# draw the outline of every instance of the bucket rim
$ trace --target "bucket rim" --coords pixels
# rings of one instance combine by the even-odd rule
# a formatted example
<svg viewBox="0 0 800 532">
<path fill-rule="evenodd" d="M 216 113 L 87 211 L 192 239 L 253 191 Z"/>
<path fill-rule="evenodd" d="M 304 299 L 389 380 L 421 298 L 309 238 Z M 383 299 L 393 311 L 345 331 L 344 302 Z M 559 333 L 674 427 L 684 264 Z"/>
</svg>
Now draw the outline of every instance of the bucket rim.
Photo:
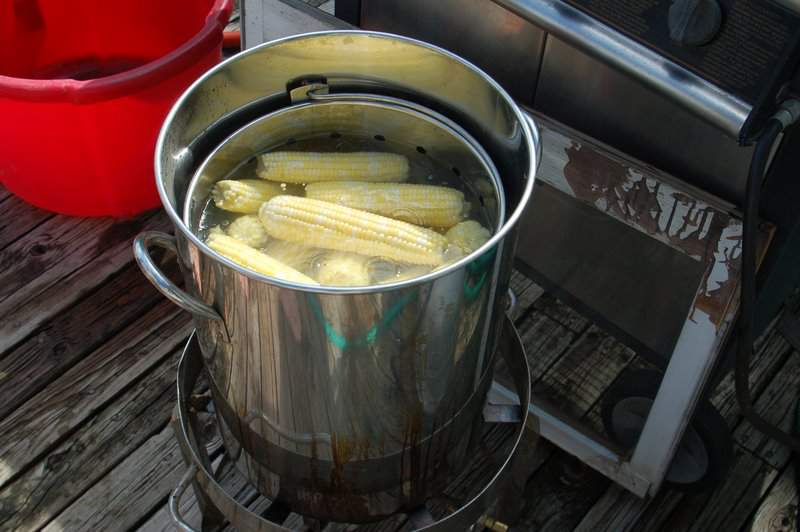
<svg viewBox="0 0 800 532">
<path fill-rule="evenodd" d="M 137 67 L 107 76 L 86 80 L 62 79 L 38 79 L 0 75 L 0 97 L 6 97 L 17 100 L 40 102 L 67 102 L 82 104 L 114 99 L 148 87 L 157 84 L 165 78 L 190 66 L 201 56 L 221 45 L 223 38 L 223 31 L 233 9 L 234 0 L 215 0 L 206 18 L 204 26 L 184 43 L 166 54 Z"/>
</svg>

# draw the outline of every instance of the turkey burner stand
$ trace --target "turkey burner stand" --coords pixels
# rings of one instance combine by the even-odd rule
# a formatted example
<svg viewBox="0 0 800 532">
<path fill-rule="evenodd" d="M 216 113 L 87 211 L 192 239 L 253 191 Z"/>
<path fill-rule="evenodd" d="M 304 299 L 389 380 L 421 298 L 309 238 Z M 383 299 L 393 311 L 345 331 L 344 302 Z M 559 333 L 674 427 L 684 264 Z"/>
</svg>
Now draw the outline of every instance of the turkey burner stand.
<svg viewBox="0 0 800 532">
<path fill-rule="evenodd" d="M 221 473 L 236 474 L 242 477 L 236 485 L 244 485 L 244 478 L 233 465 L 237 458 L 224 453 L 220 461 L 208 451 L 222 447 L 218 436 L 225 431 L 218 416 L 211 431 L 200 418 L 203 412 L 215 412 L 213 402 L 202 390 L 200 378 L 203 371 L 202 356 L 194 333 L 185 347 L 178 367 L 177 402 L 173 419 L 173 427 L 188 469 L 170 497 L 170 512 L 180 530 L 197 531 L 181 513 L 181 499 L 191 484 L 203 516 L 202 530 L 215 529 L 227 522 L 240 531 L 264 532 L 302 530 L 321 530 L 326 524 L 304 516 L 300 528 L 289 528 L 283 523 L 292 509 L 280 502 L 273 502 L 260 514 L 252 511 L 221 485 Z M 490 391 L 482 414 L 485 426 L 501 423 L 514 425 L 514 434 L 494 452 L 479 446 L 478 455 L 486 452 L 494 467 L 490 480 L 478 490 L 470 489 L 471 496 L 456 507 L 452 499 L 444 494 L 428 499 L 425 505 L 404 513 L 416 531 L 452 531 L 488 529 L 501 532 L 509 529 L 505 522 L 513 521 L 519 512 L 520 488 L 527 476 L 525 449 L 531 449 L 536 430 L 525 430 L 529 423 L 528 410 Z M 522 399 L 522 404 L 529 404 L 531 389 L 528 365 L 523 345 L 511 321 L 506 318 L 499 347 L 500 358 L 512 377 L 516 395 Z M 440 515 L 442 507 L 446 508 L 445 515 L 435 519 L 430 510 L 435 505 Z M 497 518 L 488 516 L 487 512 L 494 502 L 493 513 Z M 397 514 L 386 518 L 396 520 Z"/>
</svg>

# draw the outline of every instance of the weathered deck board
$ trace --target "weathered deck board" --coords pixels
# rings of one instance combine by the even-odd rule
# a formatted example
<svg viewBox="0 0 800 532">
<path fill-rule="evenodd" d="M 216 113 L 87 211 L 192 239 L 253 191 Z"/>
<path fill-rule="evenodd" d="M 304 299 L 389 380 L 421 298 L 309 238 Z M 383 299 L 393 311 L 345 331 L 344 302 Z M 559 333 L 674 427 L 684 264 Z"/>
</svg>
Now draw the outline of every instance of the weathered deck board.
<svg viewBox="0 0 800 532">
<path fill-rule="evenodd" d="M 43 530 L 50 532 L 59 532 L 75 530 L 128 530 L 134 527 L 163 502 L 183 474 L 184 468 L 176 440 L 170 426 L 165 426 L 162 430 L 147 440 L 49 523 Z"/>
<path fill-rule="evenodd" d="M 758 398 L 779 369 L 791 354 L 791 347 L 781 335 L 774 322 L 772 326 L 756 343 L 755 350 L 750 359 L 750 369 L 749 380 L 752 393 L 754 398 Z M 736 396 L 735 383 L 733 374 L 729 373 L 719 384 L 710 399 L 713 404 L 726 419 L 732 427 L 736 425 L 740 416 L 740 412 Z"/>
<path fill-rule="evenodd" d="M 131 220 L 117 221 L 107 218 L 80 218 L 57 216 L 51 218 L 0 252 L 0 313 L 6 314 L 22 303 L 34 297 L 65 276 L 83 266 L 110 246 L 124 240 L 130 241 L 141 228 L 146 215 Z"/>
<path fill-rule="evenodd" d="M 512 274 L 510 285 L 511 289 L 517 297 L 517 304 L 511 317 L 516 322 L 521 319 L 524 315 L 532 306 L 544 293 L 543 289 L 528 278 L 515 270 Z"/>
<path fill-rule="evenodd" d="M 798 508 L 800 501 L 795 481 L 796 473 L 794 466 L 788 466 L 783 472 L 768 494 L 763 500 L 750 521 L 741 528 L 741 532 L 796 532 L 798 525 Z"/>
<path fill-rule="evenodd" d="M 115 335 L 131 321 L 164 298 L 148 283 L 143 282 L 141 272 L 132 264 L 101 287 L 89 297 L 82 300 L 68 311 L 59 315 L 51 320 L 37 333 L 8 353 L 0 362 L 0 419 L 5 417 L 92 350 Z"/>
<path fill-rule="evenodd" d="M 618 374 L 633 361 L 635 354 L 615 339 L 595 326 L 591 326 L 576 342 L 574 346 L 536 383 L 536 393 L 547 398 L 550 402 L 561 406 L 564 411 L 579 419 L 587 413 Z"/>
<path fill-rule="evenodd" d="M 173 382 L 177 368 L 177 352 L 160 361 L 156 367 L 96 415 L 83 422 L 75 433 L 45 455 L 30 469 L 0 492 L 0 529 L 33 530 L 45 525 L 63 510 L 151 436 L 160 431 L 168 420 L 176 398 Z M 118 380 L 122 381 L 128 375 L 121 375 Z"/>
<path fill-rule="evenodd" d="M 573 529 L 589 509 L 611 484 L 609 480 L 578 460 L 557 450 L 553 457 L 546 462 L 529 481 L 529 488 L 525 496 L 529 504 L 524 519 L 520 525 L 524 530 L 530 530 L 556 532 Z M 581 496 L 575 496 L 578 489 Z"/>
<path fill-rule="evenodd" d="M 532 379 L 537 380 L 552 366 L 574 341 L 577 335 L 567 329 L 542 313 L 533 313 L 520 323 L 518 330 L 521 339 L 526 349 Z"/>
<path fill-rule="evenodd" d="M 738 530 L 744 523 L 752 510 L 756 507 L 761 496 L 777 475 L 776 471 L 765 464 L 751 453 L 737 446 L 734 453 L 734 464 L 730 475 L 722 485 L 711 493 L 704 493 L 685 495 L 675 509 L 658 529 L 665 532 L 682 531 Z M 739 523 L 733 522 L 738 518 Z"/>
<path fill-rule="evenodd" d="M 102 241 L 98 241 L 99 253 L 69 274 L 65 275 L 38 294 L 10 308 L 5 315 L 0 315 L 0 352 L 7 350 L 21 341 L 39 327 L 103 283 L 134 260 L 131 248 L 131 240 L 139 231 L 168 229 L 169 225 L 167 218 L 163 213 L 157 213 L 135 220 L 116 223 L 102 236 Z"/>
<path fill-rule="evenodd" d="M 176 529 L 172 522 L 168 505 L 165 504 L 138 528 L 138 532 L 172 532 Z M 186 522 L 199 529 L 202 522 L 202 515 L 192 489 L 188 489 L 181 501 L 179 509 Z M 249 488 L 242 476 L 237 474 L 233 468 L 229 468 L 227 472 L 220 476 L 219 481 L 230 493 L 239 498 L 242 491 Z M 212 462 L 212 467 L 218 468 L 223 460 L 221 456 Z"/>
<path fill-rule="evenodd" d="M 133 261 L 131 246 L 131 239 L 137 232 L 145 230 L 163 230 L 169 227 L 167 217 L 161 212 L 112 225 L 97 242 L 98 255 L 88 259 L 74 271 L 70 271 L 71 265 L 67 263 L 60 263 L 49 270 L 53 277 L 60 276 L 57 281 L 35 296 L 18 304 L 7 307 L 6 315 L 0 315 L 0 353 L 21 341 L 43 324 L 93 290 Z"/>
<path fill-rule="evenodd" d="M 754 404 L 756 411 L 769 422 L 778 425 L 782 430 L 791 431 L 794 427 L 794 413 L 796 405 L 800 398 L 800 355 L 789 356 L 785 364 L 779 369 L 775 377 L 766 388 L 758 397 Z M 790 452 L 788 448 L 767 437 L 748 423 L 741 423 L 734 433 L 735 440 L 741 445 L 775 468 L 782 469 L 790 458 Z"/>
<path fill-rule="evenodd" d="M 545 293 L 535 301 L 534 307 L 544 314 L 565 327 L 569 330 L 579 335 L 585 331 L 590 324 L 590 322 L 587 318 L 568 306 L 551 294 Z"/>
<path fill-rule="evenodd" d="M 639 500 L 629 492 L 615 484 L 611 484 L 599 499 L 595 501 L 592 507 L 574 528 L 574 532 L 615 531 L 614 532 L 630 530 L 632 525 L 638 520 L 646 506 L 644 502 Z"/>
<path fill-rule="evenodd" d="M 584 418 L 601 397 L 605 389 L 634 359 L 634 353 L 612 337 L 592 325 L 536 384 L 535 391 L 576 419 Z M 523 526 L 530 529 L 555 531 L 572 529 L 578 524 L 583 516 L 608 487 L 609 481 L 603 476 L 565 453 L 556 450 L 549 446 L 542 446 L 542 451 L 536 453 L 546 462 L 529 480 L 525 497 L 528 502 Z"/>
<path fill-rule="evenodd" d="M 0 486 L 4 486 L 8 481 L 22 471 L 51 446 L 89 420 L 94 412 L 172 352 L 180 348 L 190 332 L 189 318 L 185 314 L 176 312 L 164 301 L 98 349 L 83 359 L 0 423 Z"/>
<path fill-rule="evenodd" d="M 0 188 L 0 209 L 2 212 L 2 217 L 0 217 L 0 251 L 17 239 L 33 230 L 38 226 L 53 217 L 53 214 L 43 210 L 31 207 L 18 198 L 12 196 L 4 197 L 3 193 L 5 189 Z"/>
</svg>

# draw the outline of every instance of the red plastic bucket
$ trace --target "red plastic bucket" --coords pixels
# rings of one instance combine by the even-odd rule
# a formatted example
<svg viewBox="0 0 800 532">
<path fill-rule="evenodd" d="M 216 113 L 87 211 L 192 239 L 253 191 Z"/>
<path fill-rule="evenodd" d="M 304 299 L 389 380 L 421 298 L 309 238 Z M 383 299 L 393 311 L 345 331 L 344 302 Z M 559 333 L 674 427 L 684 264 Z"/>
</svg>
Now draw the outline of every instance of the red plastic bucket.
<svg viewBox="0 0 800 532">
<path fill-rule="evenodd" d="M 87 216 L 128 216 L 159 205 L 152 163 L 157 133 L 175 99 L 199 76 L 220 60 L 223 31 L 232 9 L 233 0 L 7 0 L 0 3 L 0 180 L 10 191 L 36 206 L 65 214 Z"/>
</svg>

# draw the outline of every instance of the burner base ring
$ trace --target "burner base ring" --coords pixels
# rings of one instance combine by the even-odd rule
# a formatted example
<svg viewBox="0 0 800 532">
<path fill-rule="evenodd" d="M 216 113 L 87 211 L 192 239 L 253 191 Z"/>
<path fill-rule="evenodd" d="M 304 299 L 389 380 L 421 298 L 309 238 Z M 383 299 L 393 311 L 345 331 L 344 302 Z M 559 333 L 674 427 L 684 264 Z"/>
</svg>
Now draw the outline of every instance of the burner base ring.
<svg viewBox="0 0 800 532">
<path fill-rule="evenodd" d="M 189 408 L 190 395 L 202 372 L 202 360 L 196 340 L 192 335 L 183 353 L 178 368 L 178 402 L 173 422 L 176 434 L 184 459 L 189 467 L 169 499 L 170 512 L 179 529 L 191 532 L 195 530 L 181 515 L 179 507 L 181 498 L 191 484 L 206 518 L 218 521 L 228 520 L 237 529 L 249 532 L 294 532 L 292 530 L 250 511 L 229 494 L 216 480 L 206 446 L 202 444 L 195 416 Z M 509 487 L 510 473 L 517 468 L 514 464 L 521 444 L 529 446 L 528 409 L 515 405 L 487 405 L 484 410 L 484 422 L 489 423 L 514 423 L 516 427 L 512 445 L 492 477 L 479 493 L 444 518 L 435 520 L 423 505 L 418 511 L 407 514 L 417 531 L 440 532 L 471 529 L 476 523 L 498 530 L 503 528 L 502 524 L 485 515 L 485 511 L 503 490 Z M 514 379 L 514 390 L 526 406 L 530 401 L 531 389 L 528 365 L 523 345 L 510 319 L 506 318 L 499 350 Z"/>
</svg>

